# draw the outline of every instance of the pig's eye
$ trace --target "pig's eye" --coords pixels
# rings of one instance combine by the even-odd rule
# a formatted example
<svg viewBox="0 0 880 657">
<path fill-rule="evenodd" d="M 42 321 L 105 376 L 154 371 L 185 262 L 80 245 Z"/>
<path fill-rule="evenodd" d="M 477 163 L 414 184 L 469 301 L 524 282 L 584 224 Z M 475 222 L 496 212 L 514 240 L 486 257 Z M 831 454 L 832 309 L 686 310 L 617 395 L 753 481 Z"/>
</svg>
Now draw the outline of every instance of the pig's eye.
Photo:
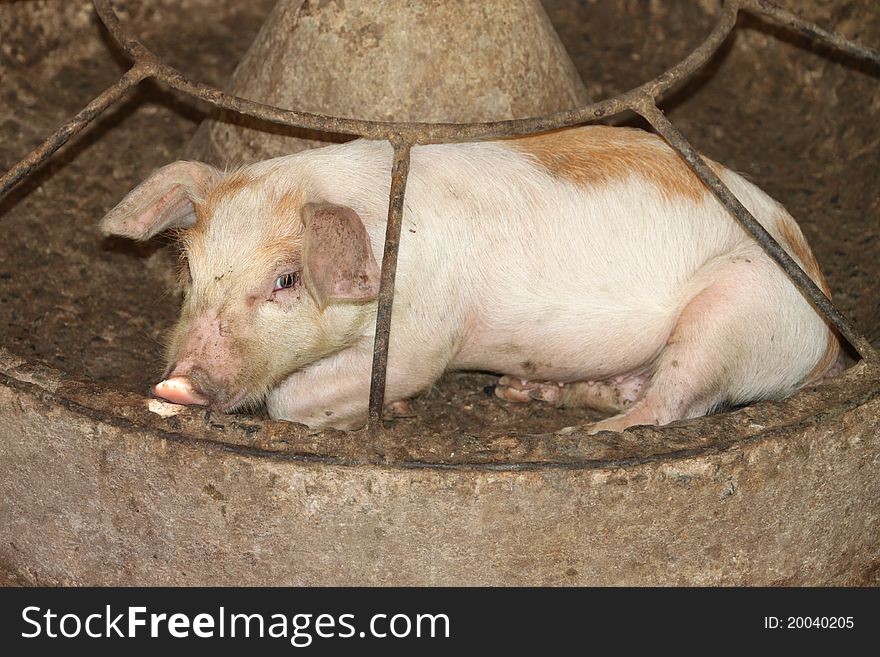
<svg viewBox="0 0 880 657">
<path fill-rule="evenodd" d="M 275 280 L 273 292 L 293 287 L 298 282 L 298 275 L 295 273 L 287 273 L 280 276 Z"/>
</svg>

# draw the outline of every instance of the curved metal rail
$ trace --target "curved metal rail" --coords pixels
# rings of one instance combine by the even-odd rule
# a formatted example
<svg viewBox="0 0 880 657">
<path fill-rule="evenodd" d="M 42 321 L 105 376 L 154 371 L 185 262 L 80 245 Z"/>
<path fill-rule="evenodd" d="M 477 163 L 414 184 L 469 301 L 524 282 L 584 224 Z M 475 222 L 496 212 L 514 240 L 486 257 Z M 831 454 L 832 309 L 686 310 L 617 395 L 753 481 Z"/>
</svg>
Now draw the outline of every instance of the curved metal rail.
<svg viewBox="0 0 880 657">
<path fill-rule="evenodd" d="M 114 40 L 134 63 L 115 85 L 108 88 L 0 178 L 0 198 L 109 107 L 119 101 L 128 90 L 150 77 L 186 94 L 215 106 L 268 122 L 327 133 L 347 134 L 390 141 L 395 152 L 379 296 L 370 391 L 368 431 L 381 431 L 394 286 L 405 190 L 412 145 L 487 139 L 536 133 L 587 123 L 629 111 L 639 113 L 677 151 L 691 169 L 774 261 L 780 266 L 809 301 L 866 361 L 877 362 L 880 358 L 868 340 L 858 332 L 809 277 L 729 190 L 657 106 L 658 99 L 673 87 L 686 80 L 709 61 L 735 27 L 738 14 L 743 10 L 769 20 L 853 57 L 880 65 L 880 51 L 868 48 L 822 28 L 765 0 L 724 0 L 719 19 L 706 39 L 679 63 L 648 82 L 612 98 L 585 106 L 538 117 L 479 123 L 432 123 L 371 121 L 323 115 L 284 109 L 231 95 L 209 85 L 192 81 L 164 62 L 124 29 L 109 0 L 92 0 L 96 12 Z"/>
</svg>

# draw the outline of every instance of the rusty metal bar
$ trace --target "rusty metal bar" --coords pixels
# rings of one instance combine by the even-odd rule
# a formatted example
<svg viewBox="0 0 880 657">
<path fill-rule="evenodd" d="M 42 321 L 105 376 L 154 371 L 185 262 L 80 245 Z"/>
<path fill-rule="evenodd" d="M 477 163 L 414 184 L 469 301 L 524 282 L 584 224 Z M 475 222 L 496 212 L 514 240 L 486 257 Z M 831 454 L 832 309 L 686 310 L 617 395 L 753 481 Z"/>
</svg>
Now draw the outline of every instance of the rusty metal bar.
<svg viewBox="0 0 880 657">
<path fill-rule="evenodd" d="M 537 133 L 614 116 L 631 108 L 631 104 L 646 95 L 656 98 L 686 79 L 708 62 L 735 26 L 740 0 L 725 0 L 718 21 L 707 38 L 682 61 L 649 82 L 613 98 L 577 108 L 539 117 L 480 123 L 453 123 L 383 122 L 328 116 L 278 108 L 228 94 L 214 87 L 192 81 L 172 67 L 168 66 L 126 31 L 112 8 L 110 0 L 92 0 L 96 11 L 112 37 L 133 60 L 150 66 L 155 78 L 176 89 L 218 107 L 277 124 L 330 133 L 359 135 L 371 139 L 394 139 L 400 137 L 414 144 L 439 143 L 485 139 Z"/>
<path fill-rule="evenodd" d="M 125 93 L 149 75 L 149 70 L 136 63 L 113 85 L 109 87 L 72 118 L 61 126 L 29 154 L 15 165 L 0 178 L 0 199 L 19 182 L 45 161 L 73 137 L 86 127 L 99 115 L 123 97 Z"/>
<path fill-rule="evenodd" d="M 646 119 L 679 154 L 715 196 L 773 260 L 780 266 L 796 286 L 858 352 L 867 361 L 877 359 L 877 353 L 868 340 L 855 329 L 803 270 L 743 205 L 677 129 L 656 106 L 651 98 L 645 98 L 641 104 L 633 109 Z"/>
<path fill-rule="evenodd" d="M 392 143 L 394 150 L 389 198 L 389 206 L 379 291 L 369 401 L 369 412 L 368 431 L 374 435 L 382 429 L 382 420 L 386 382 L 388 352 L 389 348 L 393 299 L 404 204 L 405 191 L 410 165 L 411 143 L 402 139 L 393 139 Z"/>
<path fill-rule="evenodd" d="M 814 23 L 808 21 L 768 0 L 742 0 L 742 9 L 767 19 L 781 26 L 793 29 L 811 40 L 818 40 L 831 47 L 853 57 L 875 63 L 880 65 L 880 51 L 863 46 L 836 33 L 824 29 Z"/>
</svg>

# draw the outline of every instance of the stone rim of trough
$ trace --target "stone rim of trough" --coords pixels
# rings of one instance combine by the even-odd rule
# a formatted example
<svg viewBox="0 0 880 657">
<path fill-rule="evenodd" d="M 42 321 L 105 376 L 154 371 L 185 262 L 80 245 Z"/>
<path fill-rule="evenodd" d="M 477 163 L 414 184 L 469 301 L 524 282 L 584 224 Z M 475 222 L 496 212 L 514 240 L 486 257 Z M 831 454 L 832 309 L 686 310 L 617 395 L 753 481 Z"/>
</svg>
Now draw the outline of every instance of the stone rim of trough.
<svg viewBox="0 0 880 657">
<path fill-rule="evenodd" d="M 175 442 L 238 455 L 282 461 L 343 466 L 376 466 L 399 469 L 482 470 L 507 471 L 621 469 L 658 461 L 671 462 L 725 452 L 742 445 L 802 433 L 805 429 L 824 424 L 833 429 L 835 419 L 880 397 L 880 367 L 861 361 L 833 380 L 802 389 L 785 400 L 761 402 L 734 410 L 661 427 L 637 426 L 621 434 L 603 433 L 589 437 L 581 427 L 543 434 L 505 433 L 483 437 L 460 432 L 445 434 L 407 431 L 405 438 L 383 434 L 371 439 L 364 430 L 348 432 L 333 430 L 316 433 L 299 424 L 241 415 L 222 415 L 191 407 L 176 407 L 177 414 L 164 417 L 155 412 L 157 400 L 62 372 L 43 363 L 18 356 L 0 346 L 0 385 L 125 431 L 127 435 Z"/>
</svg>

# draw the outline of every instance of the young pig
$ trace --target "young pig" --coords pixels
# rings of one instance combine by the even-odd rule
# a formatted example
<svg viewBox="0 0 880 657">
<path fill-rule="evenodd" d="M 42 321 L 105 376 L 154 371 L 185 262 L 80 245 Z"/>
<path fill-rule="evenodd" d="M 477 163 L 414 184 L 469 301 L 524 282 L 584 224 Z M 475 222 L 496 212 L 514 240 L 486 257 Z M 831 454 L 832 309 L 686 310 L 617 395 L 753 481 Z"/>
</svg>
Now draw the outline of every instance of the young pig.
<svg viewBox="0 0 880 657">
<path fill-rule="evenodd" d="M 782 397 L 829 372 L 839 358 L 838 340 L 801 294 L 659 137 L 632 128 L 586 127 L 526 138 L 413 148 L 406 195 L 389 356 L 386 404 L 409 398 L 430 386 L 447 370 L 483 369 L 503 373 L 496 394 L 510 401 L 542 400 L 557 405 L 581 404 L 617 414 L 591 426 L 592 432 L 699 417 L 722 405 Z M 157 171 L 107 214 L 100 225 L 105 233 L 143 240 L 171 227 L 177 230 L 184 256 L 185 301 L 168 347 L 168 368 L 154 393 L 171 401 L 229 411 L 266 402 L 271 416 L 317 427 L 358 428 L 366 421 L 381 256 L 386 223 L 392 154 L 389 143 L 360 140 L 262 162 L 228 173 L 197 162 L 176 162 Z M 723 181 L 827 294 L 828 288 L 801 231 L 785 209 L 741 176 L 713 163 Z"/>
</svg>

